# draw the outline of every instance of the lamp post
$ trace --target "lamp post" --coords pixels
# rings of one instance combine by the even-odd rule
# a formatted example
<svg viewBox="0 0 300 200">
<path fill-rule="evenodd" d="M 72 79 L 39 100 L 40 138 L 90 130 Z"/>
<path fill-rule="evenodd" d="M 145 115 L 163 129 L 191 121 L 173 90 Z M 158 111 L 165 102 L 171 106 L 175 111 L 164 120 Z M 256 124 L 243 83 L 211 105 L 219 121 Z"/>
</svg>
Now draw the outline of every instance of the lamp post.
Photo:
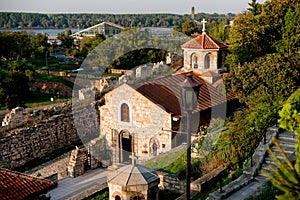
<svg viewBox="0 0 300 200">
<path fill-rule="evenodd" d="M 180 84 L 181 90 L 181 103 L 182 107 L 187 113 L 187 147 L 186 154 L 187 152 L 186 159 L 186 200 L 190 200 L 190 181 L 191 161 L 191 120 L 192 112 L 197 106 L 199 90 L 202 85 L 202 83 L 200 83 L 192 79 L 192 75 L 190 72 L 188 75 L 187 73 L 187 78 Z"/>
</svg>

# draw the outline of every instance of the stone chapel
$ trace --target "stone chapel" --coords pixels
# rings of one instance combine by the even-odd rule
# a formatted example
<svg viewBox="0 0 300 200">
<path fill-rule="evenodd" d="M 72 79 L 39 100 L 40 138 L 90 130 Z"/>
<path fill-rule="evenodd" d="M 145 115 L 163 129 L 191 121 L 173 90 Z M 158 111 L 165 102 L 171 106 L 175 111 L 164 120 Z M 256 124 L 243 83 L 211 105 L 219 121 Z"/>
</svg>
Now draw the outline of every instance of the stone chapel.
<svg viewBox="0 0 300 200">
<path fill-rule="evenodd" d="M 193 73 L 193 79 L 202 84 L 198 98 L 198 105 L 195 111 L 198 115 L 201 111 L 200 119 L 193 124 L 197 125 L 211 117 L 211 108 L 226 104 L 229 99 L 218 91 L 217 87 L 213 84 L 220 78 L 220 73 L 224 68 L 224 64 L 227 46 L 205 33 L 205 20 L 203 20 L 203 33 L 194 38 L 182 45 L 184 57 L 184 66 L 175 74 L 165 77 L 142 83 L 130 84 L 124 83 L 113 90 L 105 94 L 105 105 L 99 107 L 100 117 L 100 135 L 106 138 L 108 145 L 112 152 L 112 163 L 130 163 L 130 154 L 134 153 L 138 158 L 137 162 L 144 159 L 148 159 L 161 153 L 166 152 L 180 145 L 185 142 L 186 134 L 180 134 L 179 128 L 186 118 L 185 113 L 181 111 L 180 100 L 180 89 L 179 84 L 185 80 L 187 73 Z"/>
</svg>

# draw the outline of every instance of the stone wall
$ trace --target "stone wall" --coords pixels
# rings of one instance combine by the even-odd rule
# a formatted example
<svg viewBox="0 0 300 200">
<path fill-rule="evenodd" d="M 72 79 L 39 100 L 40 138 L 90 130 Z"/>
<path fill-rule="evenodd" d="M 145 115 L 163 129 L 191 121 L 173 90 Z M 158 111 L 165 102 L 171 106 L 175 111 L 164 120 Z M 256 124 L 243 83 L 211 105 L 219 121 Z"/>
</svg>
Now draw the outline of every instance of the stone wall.
<svg viewBox="0 0 300 200">
<path fill-rule="evenodd" d="M 74 124 L 73 116 L 74 112 L 68 111 L 64 114 L 56 115 L 49 118 L 29 127 L 11 130 L 6 135 L 6 136 L 0 139 L 0 166 L 9 169 L 13 169 L 21 166 L 32 160 L 41 158 L 58 149 L 74 146 L 80 141 L 85 141 L 82 143 L 87 144 L 90 140 L 99 136 L 99 123 L 98 118 L 90 113 L 90 108 L 82 108 L 81 110 L 77 110 L 76 114 L 82 116 Z M 90 106 L 94 108 L 94 105 Z"/>
<path fill-rule="evenodd" d="M 68 152 L 54 159 L 44 163 L 34 168 L 24 172 L 26 174 L 36 177 L 47 179 L 52 176 L 57 176 L 57 180 L 60 180 L 67 177 L 68 175 L 67 171 L 67 167 L 69 162 L 70 156 L 70 152 Z"/>
<path fill-rule="evenodd" d="M 160 182 L 158 186 L 160 189 L 172 191 L 178 193 L 184 193 L 185 191 L 185 186 L 186 184 L 184 180 L 180 180 L 174 175 L 158 171 L 158 175 L 160 179 Z"/>
<path fill-rule="evenodd" d="M 27 121 L 27 117 L 25 113 L 25 109 L 21 107 L 19 107 L 12 109 L 11 112 L 6 114 L 2 122 L 2 126 L 6 126 L 7 129 L 16 127 L 24 125 L 24 121 Z"/>
<path fill-rule="evenodd" d="M 69 75 L 65 72 L 58 72 L 54 71 L 42 70 L 35 70 L 36 73 L 42 74 L 46 74 L 56 76 L 66 76 Z"/>
<path fill-rule="evenodd" d="M 42 107 L 39 109 L 31 110 L 33 109 L 25 109 L 21 107 L 18 107 L 11 110 L 11 112 L 7 113 L 4 118 L 2 124 L 2 128 L 0 125 L 0 133 L 17 128 L 19 128 L 23 126 L 29 126 L 33 124 L 36 124 L 55 115 L 58 115 L 63 113 L 67 110 L 71 110 L 71 104 L 69 103 L 62 103 L 58 104 Z"/>
<path fill-rule="evenodd" d="M 72 95 L 72 88 L 66 86 L 62 83 L 57 82 L 53 82 L 42 80 L 35 80 L 30 86 L 30 91 L 39 92 L 48 94 L 52 94 L 56 96 L 58 95 L 67 97 L 71 97 Z"/>
</svg>

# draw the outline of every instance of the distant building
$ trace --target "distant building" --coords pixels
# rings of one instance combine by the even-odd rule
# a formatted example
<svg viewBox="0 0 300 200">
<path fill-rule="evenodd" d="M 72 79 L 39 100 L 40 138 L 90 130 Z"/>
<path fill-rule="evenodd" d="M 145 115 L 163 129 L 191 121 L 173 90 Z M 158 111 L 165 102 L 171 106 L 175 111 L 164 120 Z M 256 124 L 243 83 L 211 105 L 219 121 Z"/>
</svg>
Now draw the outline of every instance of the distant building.
<svg viewBox="0 0 300 200">
<path fill-rule="evenodd" d="M 57 36 L 53 36 L 49 35 L 47 36 L 48 40 L 47 39 L 48 44 L 52 45 L 56 44 L 57 45 L 61 45 L 62 44 L 61 40 L 58 39 Z"/>
<path fill-rule="evenodd" d="M 121 26 L 110 22 L 103 22 L 99 24 L 98 24 L 83 30 L 77 32 L 73 34 L 72 35 L 72 36 L 77 38 L 86 37 L 94 37 L 98 34 L 102 34 L 106 36 L 113 36 L 113 35 L 121 33 L 124 28 L 124 27 Z"/>
</svg>

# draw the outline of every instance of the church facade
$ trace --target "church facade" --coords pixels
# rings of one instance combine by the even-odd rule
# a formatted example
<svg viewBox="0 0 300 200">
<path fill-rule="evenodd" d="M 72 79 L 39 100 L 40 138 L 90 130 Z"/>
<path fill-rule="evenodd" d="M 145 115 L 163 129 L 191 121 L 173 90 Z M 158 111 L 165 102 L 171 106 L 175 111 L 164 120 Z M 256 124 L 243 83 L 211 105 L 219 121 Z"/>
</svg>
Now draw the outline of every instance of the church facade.
<svg viewBox="0 0 300 200">
<path fill-rule="evenodd" d="M 165 109 L 151 101 L 126 83 L 105 95 L 105 105 L 100 108 L 100 127 L 101 135 L 107 139 L 108 144 L 112 149 L 112 162 L 115 163 L 129 162 L 131 153 L 134 152 L 140 158 L 146 158 L 157 155 L 162 152 L 169 151 L 172 147 L 172 140 L 170 132 L 163 131 L 163 127 L 165 129 L 171 130 L 171 124 L 172 116 Z"/>
</svg>

